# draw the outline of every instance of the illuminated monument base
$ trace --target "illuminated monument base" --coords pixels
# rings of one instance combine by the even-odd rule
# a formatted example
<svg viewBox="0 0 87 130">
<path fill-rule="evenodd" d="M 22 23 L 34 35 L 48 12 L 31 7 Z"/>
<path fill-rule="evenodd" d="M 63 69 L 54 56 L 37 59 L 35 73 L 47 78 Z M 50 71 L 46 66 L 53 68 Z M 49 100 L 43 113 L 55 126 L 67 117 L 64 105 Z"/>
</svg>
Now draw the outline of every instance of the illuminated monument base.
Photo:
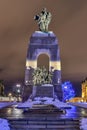
<svg viewBox="0 0 87 130">
<path fill-rule="evenodd" d="M 25 79 L 25 85 L 27 86 L 31 86 L 32 84 L 32 74 L 33 70 L 37 68 L 38 67 L 44 67 L 42 66 L 46 67 L 46 69 L 50 71 L 52 70 L 53 72 L 53 77 L 52 82 L 54 89 L 54 93 L 57 95 L 58 99 L 62 100 L 62 95 L 61 78 L 61 65 L 59 51 L 58 40 L 54 33 L 52 32 L 47 32 L 47 33 L 39 31 L 35 31 L 30 38 L 30 39 L 28 47 L 26 62 Z"/>
</svg>

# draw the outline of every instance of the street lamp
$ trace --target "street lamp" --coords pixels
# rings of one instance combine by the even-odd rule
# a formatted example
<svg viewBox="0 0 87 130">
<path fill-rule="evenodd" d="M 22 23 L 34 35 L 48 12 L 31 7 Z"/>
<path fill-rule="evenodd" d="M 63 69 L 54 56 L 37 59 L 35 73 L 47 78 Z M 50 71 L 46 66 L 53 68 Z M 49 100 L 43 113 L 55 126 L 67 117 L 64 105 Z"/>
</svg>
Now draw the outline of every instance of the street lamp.
<svg viewBox="0 0 87 130">
<path fill-rule="evenodd" d="M 14 93 L 17 98 L 17 101 L 21 101 L 22 89 L 22 85 L 18 83 L 14 86 Z"/>
</svg>

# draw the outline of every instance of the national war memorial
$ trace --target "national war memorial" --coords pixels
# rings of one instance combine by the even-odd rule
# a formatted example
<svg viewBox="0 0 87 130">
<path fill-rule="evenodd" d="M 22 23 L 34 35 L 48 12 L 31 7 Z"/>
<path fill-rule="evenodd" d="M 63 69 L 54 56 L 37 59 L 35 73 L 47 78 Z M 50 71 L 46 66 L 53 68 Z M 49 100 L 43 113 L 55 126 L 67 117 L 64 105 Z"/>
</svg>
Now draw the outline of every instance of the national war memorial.
<svg viewBox="0 0 87 130">
<path fill-rule="evenodd" d="M 56 36 L 52 31 L 48 31 L 48 26 L 51 20 L 51 13 L 49 12 L 44 8 L 41 12 L 40 14 L 35 16 L 34 19 L 38 22 L 39 28 L 40 31 L 36 31 L 31 35 L 28 46 L 26 62 L 25 79 L 25 84 L 26 86 L 31 85 L 33 85 L 32 80 L 32 76 L 33 70 L 37 68 L 38 67 L 42 67 L 44 66 L 48 71 L 52 71 L 53 75 L 52 79 L 52 83 L 54 90 L 54 95 L 56 95 L 60 101 L 61 99 L 62 101 L 62 96 L 63 96 L 62 92 L 61 83 L 61 67 L 60 52 L 59 47 L 58 40 Z M 43 65 L 41 65 L 41 63 L 44 59 Z M 50 87 L 48 84 L 49 89 L 45 92 L 49 91 Z M 44 58 L 43 60 L 43 56 L 44 54 Z M 45 60 L 46 58 L 47 62 Z"/>
</svg>

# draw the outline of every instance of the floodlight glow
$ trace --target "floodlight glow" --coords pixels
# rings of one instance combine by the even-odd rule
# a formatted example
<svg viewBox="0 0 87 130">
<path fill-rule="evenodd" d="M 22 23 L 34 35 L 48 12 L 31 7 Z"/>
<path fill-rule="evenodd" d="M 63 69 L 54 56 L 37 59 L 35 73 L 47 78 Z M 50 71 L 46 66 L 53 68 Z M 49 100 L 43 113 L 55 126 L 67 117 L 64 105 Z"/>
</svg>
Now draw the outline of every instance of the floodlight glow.
<svg viewBox="0 0 87 130">
<path fill-rule="evenodd" d="M 17 88 L 18 87 L 22 86 L 20 84 L 16 84 Z"/>
<path fill-rule="evenodd" d="M 27 79 L 26 82 L 27 83 L 28 83 Z"/>
<path fill-rule="evenodd" d="M 67 86 L 64 86 L 65 89 L 67 89 Z"/>
</svg>

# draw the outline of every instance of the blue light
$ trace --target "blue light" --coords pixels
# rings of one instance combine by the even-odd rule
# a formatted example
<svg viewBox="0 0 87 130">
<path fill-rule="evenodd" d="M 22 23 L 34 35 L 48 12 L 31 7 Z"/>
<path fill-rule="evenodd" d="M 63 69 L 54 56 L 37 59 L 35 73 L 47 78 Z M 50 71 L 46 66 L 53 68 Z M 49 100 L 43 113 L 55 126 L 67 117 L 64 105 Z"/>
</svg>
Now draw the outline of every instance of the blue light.
<svg viewBox="0 0 87 130">
<path fill-rule="evenodd" d="M 74 97 L 75 96 L 75 92 L 73 88 L 72 83 L 69 81 L 67 81 L 62 84 L 63 96 L 63 101 L 66 101 Z"/>
</svg>

